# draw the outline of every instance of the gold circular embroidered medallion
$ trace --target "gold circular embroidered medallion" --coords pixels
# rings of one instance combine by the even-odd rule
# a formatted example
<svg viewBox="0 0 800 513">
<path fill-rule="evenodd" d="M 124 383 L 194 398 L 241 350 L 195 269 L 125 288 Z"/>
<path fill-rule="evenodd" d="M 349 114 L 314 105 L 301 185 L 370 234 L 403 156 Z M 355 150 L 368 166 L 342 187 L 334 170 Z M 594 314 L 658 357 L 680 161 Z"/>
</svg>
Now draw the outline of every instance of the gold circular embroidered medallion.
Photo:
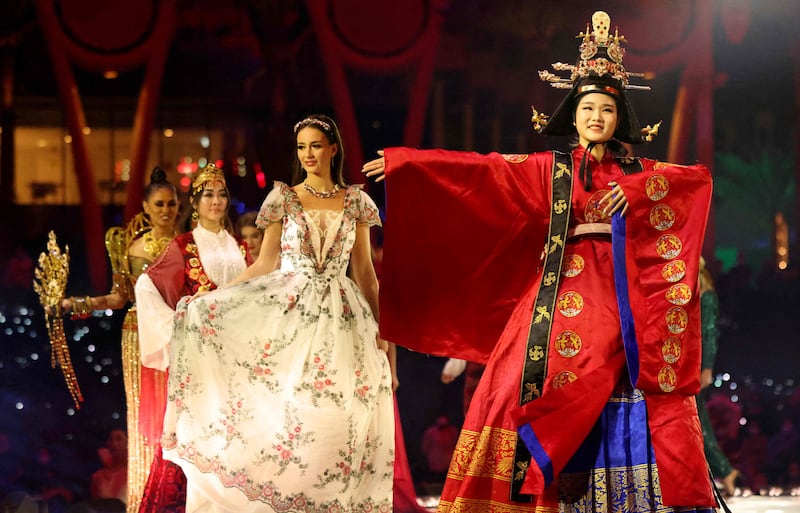
<svg viewBox="0 0 800 513">
<path fill-rule="evenodd" d="M 689 286 L 684 283 L 680 283 L 672 286 L 666 291 L 665 296 L 670 303 L 676 305 L 685 305 L 692 299 L 692 292 Z"/>
<path fill-rule="evenodd" d="M 577 375 L 570 371 L 562 371 L 557 374 L 553 379 L 552 384 L 553 388 L 559 388 L 569 383 L 573 382 L 577 380 Z"/>
<path fill-rule="evenodd" d="M 580 336 L 572 330 L 565 330 L 558 335 L 555 339 L 555 346 L 558 352 L 562 357 L 569 358 L 573 357 L 579 353 L 582 347 L 582 341 Z"/>
<path fill-rule="evenodd" d="M 569 254 L 564 256 L 562 268 L 562 275 L 569 278 L 574 277 L 581 273 L 585 266 L 585 261 L 580 255 L 574 254 Z"/>
<path fill-rule="evenodd" d="M 523 162 L 528 159 L 528 154 L 502 154 L 502 157 L 507 161 L 511 163 L 519 163 Z"/>
<path fill-rule="evenodd" d="M 677 382 L 677 377 L 674 370 L 668 365 L 659 370 L 658 377 L 659 386 L 663 392 L 671 392 L 675 390 Z"/>
<path fill-rule="evenodd" d="M 669 182 L 663 175 L 655 174 L 647 179 L 645 185 L 646 194 L 651 200 L 656 201 L 663 199 L 669 193 Z"/>
<path fill-rule="evenodd" d="M 610 216 L 606 214 L 602 211 L 606 204 L 601 204 L 600 201 L 610 190 L 606 189 L 600 189 L 591 195 L 591 196 L 587 202 L 584 212 L 585 223 L 609 222 Z"/>
<path fill-rule="evenodd" d="M 653 207 L 650 212 L 649 217 L 650 222 L 653 227 L 660 231 L 664 231 L 672 227 L 675 221 L 675 213 L 672 208 L 665 204 L 658 204 Z"/>
<path fill-rule="evenodd" d="M 667 327 L 670 333 L 677 334 L 683 333 L 688 326 L 688 313 L 681 307 L 676 306 L 669 309 L 666 315 L 666 321 Z"/>
<path fill-rule="evenodd" d="M 669 233 L 658 238 L 656 242 L 656 248 L 657 254 L 667 261 L 677 257 L 682 252 L 682 241 L 676 236 Z"/>
<path fill-rule="evenodd" d="M 557 300 L 557 308 L 562 315 L 569 318 L 574 317 L 580 314 L 584 307 L 584 301 L 581 295 L 574 291 L 567 291 L 559 296 Z"/>
<path fill-rule="evenodd" d="M 686 264 L 684 260 L 676 259 L 664 265 L 661 272 L 663 278 L 668 282 L 674 283 L 683 279 L 686 273 Z"/>
<path fill-rule="evenodd" d="M 681 342 L 679 338 L 675 337 L 668 337 L 663 341 L 662 348 L 662 356 L 664 361 L 669 364 L 673 364 L 678 361 L 681 355 Z"/>
</svg>

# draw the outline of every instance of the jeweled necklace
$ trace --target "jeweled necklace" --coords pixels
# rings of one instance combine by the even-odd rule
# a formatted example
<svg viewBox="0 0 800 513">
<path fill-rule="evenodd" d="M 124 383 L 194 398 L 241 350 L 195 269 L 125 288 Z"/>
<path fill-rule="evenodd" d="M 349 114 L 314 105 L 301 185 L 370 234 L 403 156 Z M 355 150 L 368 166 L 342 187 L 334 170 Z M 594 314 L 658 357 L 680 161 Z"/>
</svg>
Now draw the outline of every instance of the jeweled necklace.
<svg viewBox="0 0 800 513">
<path fill-rule="evenodd" d="M 143 234 L 144 244 L 144 249 L 151 257 L 156 258 L 164 251 L 174 237 L 174 234 L 156 239 L 151 230 Z"/>
<path fill-rule="evenodd" d="M 306 182 L 303 182 L 304 189 L 317 198 L 326 199 L 330 198 L 334 196 L 338 193 L 340 189 L 338 184 L 334 184 L 333 189 L 325 192 L 321 192 L 317 190 Z"/>
</svg>

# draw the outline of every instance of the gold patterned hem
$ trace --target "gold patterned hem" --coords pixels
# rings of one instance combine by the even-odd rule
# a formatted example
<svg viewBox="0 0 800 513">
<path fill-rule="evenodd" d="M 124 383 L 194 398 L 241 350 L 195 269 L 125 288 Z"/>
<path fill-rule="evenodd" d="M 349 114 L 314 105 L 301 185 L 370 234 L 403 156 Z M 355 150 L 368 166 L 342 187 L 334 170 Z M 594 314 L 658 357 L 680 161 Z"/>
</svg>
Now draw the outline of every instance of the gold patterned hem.
<svg viewBox="0 0 800 513">
<path fill-rule="evenodd" d="M 141 375 L 140 368 L 140 355 L 138 339 L 136 308 L 132 307 L 128 312 L 124 320 L 122 336 L 122 358 L 127 412 L 128 452 L 127 500 L 126 513 L 138 513 L 139 507 L 150 470 L 150 466 L 155 456 L 155 448 L 147 444 L 139 429 L 139 411 L 141 391 L 140 386 Z"/>
<path fill-rule="evenodd" d="M 455 502 L 441 501 L 438 507 L 437 513 L 558 513 L 560 509 L 556 506 L 550 507 L 535 505 L 528 505 L 519 503 L 515 504 L 511 504 L 488 500 L 458 498 Z"/>
</svg>

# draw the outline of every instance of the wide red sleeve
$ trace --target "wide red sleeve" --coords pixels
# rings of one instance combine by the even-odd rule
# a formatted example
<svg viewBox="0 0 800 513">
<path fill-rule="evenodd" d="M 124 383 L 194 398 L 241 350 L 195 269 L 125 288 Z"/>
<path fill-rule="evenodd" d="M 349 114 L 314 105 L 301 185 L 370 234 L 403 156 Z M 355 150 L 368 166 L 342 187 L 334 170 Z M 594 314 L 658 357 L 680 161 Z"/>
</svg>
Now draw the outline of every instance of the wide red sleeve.
<svg viewBox="0 0 800 513">
<path fill-rule="evenodd" d="M 615 276 L 625 350 L 632 383 L 644 392 L 652 441 L 659 472 L 664 505 L 715 505 L 710 482 L 707 478 L 703 439 L 694 396 L 699 390 L 699 372 L 701 357 L 700 304 L 697 283 L 699 262 L 711 200 L 712 184 L 708 170 L 701 165 L 685 167 L 644 160 L 645 171 L 618 180 L 631 208 L 625 219 L 615 215 L 613 233 Z"/>
<path fill-rule="evenodd" d="M 679 166 L 647 160 L 647 169 L 641 173 L 629 175 L 619 180 L 630 206 L 625 222 L 624 232 L 619 230 L 619 219 L 615 219 L 615 273 L 625 273 L 624 277 L 617 276 L 618 294 L 629 296 L 620 305 L 624 340 L 632 382 L 637 387 L 650 394 L 694 395 L 699 389 L 699 373 L 701 354 L 700 304 L 697 289 L 699 263 L 710 204 L 712 184 L 708 170 L 702 166 Z"/>
<path fill-rule="evenodd" d="M 383 338 L 418 351 L 480 362 L 486 361 L 520 296 L 535 281 L 549 221 L 551 154 L 511 155 L 392 148 L 385 151 L 386 171 L 386 217 L 380 291 L 380 328 Z"/>
</svg>

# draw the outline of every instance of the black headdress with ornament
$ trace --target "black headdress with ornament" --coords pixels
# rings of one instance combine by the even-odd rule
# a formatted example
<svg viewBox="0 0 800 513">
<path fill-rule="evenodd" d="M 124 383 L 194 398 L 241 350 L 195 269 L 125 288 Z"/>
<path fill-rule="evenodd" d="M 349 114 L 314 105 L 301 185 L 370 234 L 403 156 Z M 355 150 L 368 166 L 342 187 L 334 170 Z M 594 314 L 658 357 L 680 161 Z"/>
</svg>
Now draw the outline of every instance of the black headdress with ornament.
<svg viewBox="0 0 800 513">
<path fill-rule="evenodd" d="M 548 71 L 540 71 L 539 75 L 542 80 L 550 83 L 552 87 L 571 90 L 551 117 L 541 113 L 532 107 L 534 128 L 543 135 L 570 135 L 574 133 L 574 114 L 578 99 L 585 94 L 599 92 L 613 97 L 617 102 L 619 124 L 613 136 L 619 141 L 636 144 L 651 140 L 657 134 L 660 123 L 642 128 L 626 95 L 625 90 L 649 90 L 650 86 L 629 84 L 629 77 L 643 77 L 642 73 L 628 73 L 622 63 L 625 50 L 621 45 L 626 39 L 615 31 L 615 35 L 610 36 L 610 16 L 601 10 L 592 15 L 591 32 L 588 23 L 586 32 L 579 33 L 577 37 L 582 39 L 579 49 L 579 59 L 576 64 L 572 65 L 559 62 L 552 64 L 553 70 L 570 72 L 570 78 L 564 78 Z"/>
</svg>

